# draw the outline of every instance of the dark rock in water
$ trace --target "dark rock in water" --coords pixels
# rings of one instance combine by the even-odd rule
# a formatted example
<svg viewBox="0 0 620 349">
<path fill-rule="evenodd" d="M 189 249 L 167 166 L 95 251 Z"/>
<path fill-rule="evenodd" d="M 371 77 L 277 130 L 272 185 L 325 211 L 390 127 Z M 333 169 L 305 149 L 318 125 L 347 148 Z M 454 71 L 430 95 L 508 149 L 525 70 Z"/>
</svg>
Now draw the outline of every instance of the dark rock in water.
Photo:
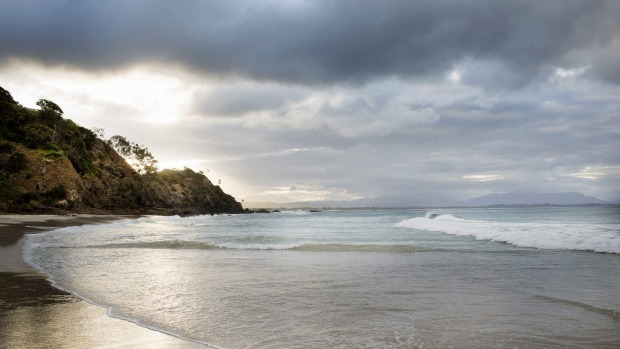
<svg viewBox="0 0 620 349">
<path fill-rule="evenodd" d="M 434 219 L 438 217 L 440 215 L 436 213 L 433 213 L 429 215 L 428 216 L 429 219 Z"/>
</svg>

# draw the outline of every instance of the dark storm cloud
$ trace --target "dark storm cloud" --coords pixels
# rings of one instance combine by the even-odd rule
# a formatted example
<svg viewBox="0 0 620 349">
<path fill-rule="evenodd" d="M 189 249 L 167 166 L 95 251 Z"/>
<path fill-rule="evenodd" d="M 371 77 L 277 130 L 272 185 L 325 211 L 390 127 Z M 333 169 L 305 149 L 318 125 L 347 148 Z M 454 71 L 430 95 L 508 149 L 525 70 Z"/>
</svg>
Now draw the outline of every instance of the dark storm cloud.
<svg viewBox="0 0 620 349">
<path fill-rule="evenodd" d="M 29 90 L 80 111 L 66 113 L 77 121 L 82 113 L 93 115 L 94 126 L 107 127 L 148 146 L 164 163 L 190 160 L 229 182 L 241 182 L 240 197 L 270 200 L 297 198 L 398 195 L 431 191 L 466 198 L 495 191 L 574 191 L 614 199 L 619 198 L 620 94 L 620 1 L 612 0 L 449 0 L 383 1 L 345 0 L 198 1 L 128 0 L 87 1 L 67 0 L 2 0 L 0 7 L 0 74 L 4 87 L 27 96 Z M 178 114 L 178 118 L 168 123 L 148 125 L 149 114 Z M 116 100 L 125 93 L 132 97 Z M 151 83 L 162 88 L 149 89 Z"/>
<path fill-rule="evenodd" d="M 552 66 L 593 66 L 592 74 L 620 83 L 618 34 L 620 27 L 620 3 L 616 1 L 564 0 L 542 1 L 503 1 L 487 0 L 465 1 L 277 1 L 105 1 L 49 0 L 44 1 L 4 0 L 0 13 L 0 59 L 27 58 L 49 64 L 69 65 L 91 70 L 119 68 L 148 61 L 180 64 L 205 73 L 218 76 L 233 74 L 253 79 L 306 84 L 321 84 L 339 82 L 358 83 L 385 76 L 415 77 L 442 74 L 461 63 L 474 72 L 464 76 L 464 81 L 487 86 L 522 86 Z"/>
</svg>

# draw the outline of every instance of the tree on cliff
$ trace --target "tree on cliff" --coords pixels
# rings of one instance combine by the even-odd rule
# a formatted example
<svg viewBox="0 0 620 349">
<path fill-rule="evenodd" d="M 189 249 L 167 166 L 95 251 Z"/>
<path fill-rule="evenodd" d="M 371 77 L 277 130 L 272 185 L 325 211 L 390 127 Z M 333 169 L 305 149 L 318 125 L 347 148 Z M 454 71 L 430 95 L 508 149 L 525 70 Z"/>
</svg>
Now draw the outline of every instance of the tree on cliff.
<svg viewBox="0 0 620 349">
<path fill-rule="evenodd" d="M 14 100 L 12 96 L 9 91 L 5 90 L 4 88 L 0 87 L 0 102 L 4 102 L 12 104 L 17 104 Z"/>
<path fill-rule="evenodd" d="M 124 137 L 119 135 L 115 135 L 108 140 L 108 144 L 114 148 L 120 155 L 132 161 L 133 167 L 140 173 L 149 175 L 157 173 L 158 170 L 157 165 L 158 162 L 146 147 L 130 141 Z"/>
<path fill-rule="evenodd" d="M 37 101 L 36 105 L 40 107 L 44 112 L 50 113 L 55 115 L 60 116 L 63 114 L 63 110 L 55 103 L 49 100 L 45 99 L 41 99 Z"/>
</svg>

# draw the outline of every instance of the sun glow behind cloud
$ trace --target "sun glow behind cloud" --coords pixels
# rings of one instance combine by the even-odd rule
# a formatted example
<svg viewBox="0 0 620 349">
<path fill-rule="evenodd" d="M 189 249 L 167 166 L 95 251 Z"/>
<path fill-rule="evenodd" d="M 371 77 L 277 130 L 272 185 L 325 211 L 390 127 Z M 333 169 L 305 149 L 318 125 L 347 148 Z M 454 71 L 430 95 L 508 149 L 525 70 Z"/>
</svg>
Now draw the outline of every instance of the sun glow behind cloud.
<svg viewBox="0 0 620 349">
<path fill-rule="evenodd" d="M 120 118 L 126 120 L 131 119 L 147 123 L 169 123 L 179 120 L 189 104 L 191 95 L 187 90 L 187 82 L 176 76 L 175 72 L 161 67 L 137 66 L 126 70 L 103 73 L 92 73 L 61 67 L 48 67 L 31 62 L 15 60 L 1 70 L 2 76 L 11 76 L 13 81 L 19 81 L 21 85 L 10 89 L 16 92 L 14 97 L 28 107 L 36 108 L 35 103 L 40 98 L 50 99 L 60 104 L 67 116 L 85 119 L 109 119 Z M 93 105 L 105 105 L 107 110 L 116 110 L 118 115 L 99 115 L 105 110 L 93 108 Z"/>
<path fill-rule="evenodd" d="M 584 168 L 580 171 L 575 173 L 567 174 L 570 176 L 582 179 L 593 180 L 597 180 L 603 177 L 615 175 L 616 176 L 620 176 L 620 164 L 615 166 L 588 166 Z"/>
<path fill-rule="evenodd" d="M 464 174 L 463 179 L 480 182 L 495 181 L 505 179 L 503 176 L 495 174 L 473 174 L 471 175 L 465 175 Z"/>
<path fill-rule="evenodd" d="M 324 188 L 304 186 L 293 186 L 287 187 L 281 186 L 283 187 L 275 187 L 257 194 L 260 195 L 259 196 L 273 198 L 275 202 L 292 202 L 313 201 L 336 200 L 353 200 L 362 198 L 362 197 L 349 193 L 345 190 L 336 190 L 329 188 Z"/>
<path fill-rule="evenodd" d="M 449 79 L 453 84 L 457 84 L 460 82 L 461 78 L 461 72 L 459 69 L 455 69 L 451 71 L 449 75 Z"/>
<path fill-rule="evenodd" d="M 590 68 L 588 67 L 582 67 L 580 68 L 568 69 L 560 68 L 556 68 L 555 73 L 556 76 L 562 78 L 573 78 L 583 74 Z"/>
</svg>

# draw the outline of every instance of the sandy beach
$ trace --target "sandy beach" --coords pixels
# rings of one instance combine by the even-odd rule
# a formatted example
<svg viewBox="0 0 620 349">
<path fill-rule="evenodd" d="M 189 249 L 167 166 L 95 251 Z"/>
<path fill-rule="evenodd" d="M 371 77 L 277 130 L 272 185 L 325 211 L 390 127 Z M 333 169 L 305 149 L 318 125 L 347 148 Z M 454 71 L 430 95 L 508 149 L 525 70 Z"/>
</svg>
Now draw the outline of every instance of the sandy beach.
<svg viewBox="0 0 620 349">
<path fill-rule="evenodd" d="M 207 348 L 203 345 L 179 339 L 159 332 L 147 329 L 126 321 L 107 316 L 106 309 L 90 304 L 83 300 L 53 287 L 46 277 L 23 262 L 22 253 L 23 238 L 25 234 L 32 234 L 55 228 L 88 224 L 97 224 L 133 217 L 119 216 L 73 215 L 69 216 L 35 215 L 0 215 L 0 349 L 28 348 Z"/>
</svg>

